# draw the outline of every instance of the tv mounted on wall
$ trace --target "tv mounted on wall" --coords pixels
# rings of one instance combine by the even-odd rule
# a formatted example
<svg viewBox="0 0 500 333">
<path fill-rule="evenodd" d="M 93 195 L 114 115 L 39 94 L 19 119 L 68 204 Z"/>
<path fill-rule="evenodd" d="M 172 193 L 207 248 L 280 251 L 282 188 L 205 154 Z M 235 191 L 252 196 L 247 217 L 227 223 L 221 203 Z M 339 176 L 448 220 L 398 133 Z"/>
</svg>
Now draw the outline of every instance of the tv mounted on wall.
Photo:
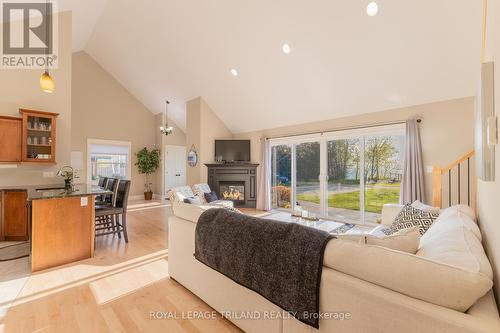
<svg viewBox="0 0 500 333">
<path fill-rule="evenodd" d="M 215 160 L 218 162 L 250 162 L 250 140 L 215 140 Z"/>
</svg>

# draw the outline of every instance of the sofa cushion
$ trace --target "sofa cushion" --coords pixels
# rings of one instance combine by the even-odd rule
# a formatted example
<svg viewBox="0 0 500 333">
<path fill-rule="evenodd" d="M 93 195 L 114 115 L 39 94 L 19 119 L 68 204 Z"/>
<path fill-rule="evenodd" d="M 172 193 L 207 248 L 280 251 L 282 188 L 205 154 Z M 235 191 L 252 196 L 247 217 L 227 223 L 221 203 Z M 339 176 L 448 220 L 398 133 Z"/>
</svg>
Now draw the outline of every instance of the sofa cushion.
<svg viewBox="0 0 500 333">
<path fill-rule="evenodd" d="M 396 217 L 400 212 L 404 205 L 394 204 L 384 204 L 382 210 L 381 224 L 384 225 L 391 225 Z"/>
<path fill-rule="evenodd" d="M 179 186 L 181 187 L 176 187 L 171 189 L 170 192 L 170 200 L 173 202 L 183 202 L 185 198 L 193 197 L 195 196 L 193 192 L 189 186 Z"/>
<path fill-rule="evenodd" d="M 194 223 L 197 223 L 200 215 L 207 209 L 216 208 L 216 207 L 208 205 L 196 205 L 178 202 L 174 202 L 172 206 L 173 211 L 175 216 Z"/>
<path fill-rule="evenodd" d="M 228 208 L 233 208 L 234 206 L 234 202 L 229 200 L 217 200 L 210 203 L 209 204 L 209 205 L 216 206 L 220 206 Z"/>
<path fill-rule="evenodd" d="M 400 230 L 415 227 L 413 226 L 418 226 L 421 235 L 423 235 L 429 228 L 439 215 L 439 212 L 427 211 L 412 207 L 409 203 L 402 208 L 402 209 L 393 222 L 389 227 L 382 229 L 382 232 L 388 235 L 394 234 Z"/>
<path fill-rule="evenodd" d="M 483 274 L 491 279 L 493 275 L 491 266 L 482 246 L 479 229 L 470 216 L 459 209 L 446 209 L 440 216 L 424 236 L 422 236 L 417 256 L 437 261 L 469 271 L 474 273 Z"/>
<path fill-rule="evenodd" d="M 417 252 L 419 245 L 420 237 L 419 228 L 415 227 L 401 230 L 389 236 L 385 235 L 381 230 L 384 226 L 379 226 L 366 234 L 346 234 L 336 235 L 340 239 L 354 241 L 363 244 L 376 245 L 413 254 Z"/>
<path fill-rule="evenodd" d="M 190 204 L 201 205 L 202 203 L 199 197 L 198 196 L 195 196 L 191 197 L 187 197 L 183 199 L 183 202 L 186 203 Z"/>
<path fill-rule="evenodd" d="M 459 311 L 464 312 L 492 288 L 493 282 L 486 274 L 474 272 L 458 267 L 439 262 L 415 255 L 378 246 L 369 245 L 338 239 L 334 239 L 327 244 L 324 257 L 324 266 L 331 268 L 344 273 L 403 294 L 418 299 Z"/>
<path fill-rule="evenodd" d="M 482 240 L 481 232 L 477 224 L 476 219 L 475 213 L 473 209 L 465 205 L 455 205 L 442 210 L 440 216 L 435 223 L 450 223 L 454 225 L 458 222 L 460 223 L 469 230 L 480 240 Z"/>
</svg>

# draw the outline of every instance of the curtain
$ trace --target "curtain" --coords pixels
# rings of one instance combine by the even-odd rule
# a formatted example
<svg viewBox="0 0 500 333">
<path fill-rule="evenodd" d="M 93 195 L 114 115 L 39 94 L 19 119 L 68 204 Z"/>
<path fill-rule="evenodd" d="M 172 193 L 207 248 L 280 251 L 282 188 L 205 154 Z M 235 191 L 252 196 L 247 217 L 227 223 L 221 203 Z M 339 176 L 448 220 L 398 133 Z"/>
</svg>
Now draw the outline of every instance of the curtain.
<svg viewBox="0 0 500 333">
<path fill-rule="evenodd" d="M 268 211 L 271 209 L 270 196 L 270 181 L 271 177 L 270 150 L 270 142 L 265 138 L 261 138 L 261 158 L 260 173 L 259 184 L 257 194 L 257 209 L 260 210 Z"/>
<path fill-rule="evenodd" d="M 400 203 L 403 204 L 411 203 L 417 200 L 425 203 L 424 176 L 424 172 L 422 154 L 421 143 L 418 124 L 416 119 L 411 119 L 406 122 L 406 131 L 405 154 L 400 194 Z"/>
</svg>

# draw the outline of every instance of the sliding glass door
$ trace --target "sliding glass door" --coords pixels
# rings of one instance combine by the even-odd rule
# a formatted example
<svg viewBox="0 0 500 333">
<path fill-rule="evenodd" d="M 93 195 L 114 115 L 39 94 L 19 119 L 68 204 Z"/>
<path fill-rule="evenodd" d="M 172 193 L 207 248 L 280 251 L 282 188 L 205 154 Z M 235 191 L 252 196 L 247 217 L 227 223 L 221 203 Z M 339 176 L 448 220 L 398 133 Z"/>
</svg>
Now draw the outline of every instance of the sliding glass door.
<svg viewBox="0 0 500 333">
<path fill-rule="evenodd" d="M 361 140 L 357 138 L 347 138 L 327 141 L 327 176 L 328 184 L 327 192 L 328 208 L 327 215 L 341 221 L 345 222 L 362 221 L 362 210 L 360 210 L 361 194 L 362 193 L 360 184 L 363 176 L 360 153 L 362 149 L 361 144 Z"/>
<path fill-rule="evenodd" d="M 400 186 L 402 174 L 404 153 L 404 135 L 391 135 L 391 132 L 386 135 L 373 135 L 365 137 L 364 172 L 364 199 L 365 222 L 376 223 L 380 217 L 383 205 L 390 203 L 399 203 L 400 190 Z"/>
<path fill-rule="evenodd" d="M 295 190 L 297 203 L 303 208 L 317 216 L 322 214 L 321 210 L 320 163 L 320 142 L 307 142 L 295 145 L 296 167 Z"/>
<path fill-rule="evenodd" d="M 271 160 L 272 178 L 271 176 L 272 204 L 274 208 L 294 209 L 298 206 L 318 216 L 323 216 L 349 223 L 375 223 L 379 222 L 383 205 L 387 203 L 398 203 L 404 150 L 404 131 L 402 126 L 390 126 L 382 128 L 330 133 L 326 135 L 310 136 L 306 139 L 296 138 L 288 138 L 282 142 L 278 140 L 272 141 Z"/>
<path fill-rule="evenodd" d="M 288 209 L 292 208 L 292 192 L 291 188 L 292 180 L 292 147 L 289 145 L 277 145 L 272 147 L 271 152 L 271 190 L 272 208 L 284 208 Z"/>
</svg>

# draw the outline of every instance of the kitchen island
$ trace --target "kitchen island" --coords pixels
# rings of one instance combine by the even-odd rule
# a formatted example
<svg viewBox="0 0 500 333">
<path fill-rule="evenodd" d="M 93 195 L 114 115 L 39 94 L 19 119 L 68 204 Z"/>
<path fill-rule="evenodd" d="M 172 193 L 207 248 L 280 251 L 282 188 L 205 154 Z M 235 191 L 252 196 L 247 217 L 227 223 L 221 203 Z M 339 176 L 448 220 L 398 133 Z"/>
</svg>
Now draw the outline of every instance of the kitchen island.
<svg viewBox="0 0 500 333">
<path fill-rule="evenodd" d="M 60 185 L 54 185 L 3 187 L 1 191 L 12 192 L 24 192 L 26 197 L 29 237 L 31 244 L 31 265 L 32 271 L 38 271 L 92 257 L 94 250 L 95 195 L 112 193 L 99 187 L 83 184 L 79 184 L 70 189 L 66 189 Z"/>
</svg>

